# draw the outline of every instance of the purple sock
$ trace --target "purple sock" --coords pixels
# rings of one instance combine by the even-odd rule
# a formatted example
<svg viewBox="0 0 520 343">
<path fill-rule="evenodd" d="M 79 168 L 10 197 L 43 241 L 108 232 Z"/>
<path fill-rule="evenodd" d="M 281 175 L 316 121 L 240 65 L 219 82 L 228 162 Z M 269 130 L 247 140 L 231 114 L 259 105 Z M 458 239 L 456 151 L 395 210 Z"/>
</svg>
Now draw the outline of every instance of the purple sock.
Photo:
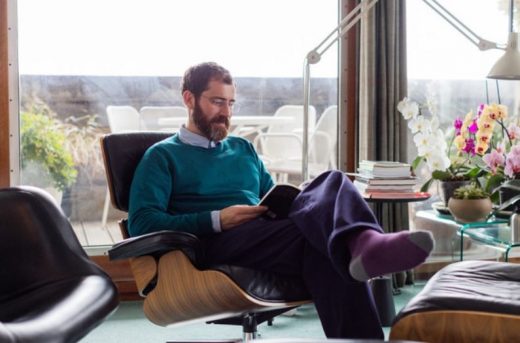
<svg viewBox="0 0 520 343">
<path fill-rule="evenodd" d="M 414 267 L 422 263 L 428 257 L 434 246 L 434 242 L 431 233 L 427 231 L 403 231 L 395 233 L 383 233 L 370 229 L 366 229 L 352 234 L 347 242 L 351 257 L 349 268 L 350 273 L 353 278 L 359 281 L 367 281 L 368 279 L 390 273 L 406 270 Z"/>
</svg>

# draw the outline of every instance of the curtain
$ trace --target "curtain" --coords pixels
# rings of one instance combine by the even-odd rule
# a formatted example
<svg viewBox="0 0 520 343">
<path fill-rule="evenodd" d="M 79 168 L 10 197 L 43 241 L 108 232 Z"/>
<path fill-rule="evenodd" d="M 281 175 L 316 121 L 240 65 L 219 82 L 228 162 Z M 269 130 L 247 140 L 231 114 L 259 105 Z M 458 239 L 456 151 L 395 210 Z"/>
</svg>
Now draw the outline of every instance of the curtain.
<svg viewBox="0 0 520 343">
<path fill-rule="evenodd" d="M 380 0 L 362 23 L 360 32 L 359 101 L 358 135 L 359 159 L 380 160 L 387 160 L 407 162 L 407 124 L 396 108 L 398 103 L 407 93 L 406 46 L 406 23 L 405 0 Z M 409 228 L 408 217 L 408 204 L 385 202 L 382 207 L 382 225 L 386 231 L 392 232 Z M 397 285 L 401 286 L 404 282 L 412 282 L 411 272 L 405 278 L 404 274 L 397 276 Z"/>
</svg>

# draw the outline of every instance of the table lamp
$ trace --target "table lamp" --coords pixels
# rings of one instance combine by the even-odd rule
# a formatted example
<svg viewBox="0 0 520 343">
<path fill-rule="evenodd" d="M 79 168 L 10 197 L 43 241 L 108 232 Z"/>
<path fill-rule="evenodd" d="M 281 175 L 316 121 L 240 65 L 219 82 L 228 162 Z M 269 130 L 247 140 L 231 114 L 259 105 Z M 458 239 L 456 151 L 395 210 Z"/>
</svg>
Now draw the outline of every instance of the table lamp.
<svg viewBox="0 0 520 343">
<path fill-rule="evenodd" d="M 450 12 L 435 0 L 422 0 L 431 8 L 457 30 L 482 51 L 492 49 L 500 49 L 505 50 L 505 54 L 497 61 L 491 69 L 487 77 L 493 79 L 516 80 L 520 80 L 520 52 L 518 48 L 519 33 L 513 31 L 514 0 L 510 0 L 509 9 L 509 36 L 507 45 L 499 44 L 483 39 L 476 34 Z"/>
</svg>

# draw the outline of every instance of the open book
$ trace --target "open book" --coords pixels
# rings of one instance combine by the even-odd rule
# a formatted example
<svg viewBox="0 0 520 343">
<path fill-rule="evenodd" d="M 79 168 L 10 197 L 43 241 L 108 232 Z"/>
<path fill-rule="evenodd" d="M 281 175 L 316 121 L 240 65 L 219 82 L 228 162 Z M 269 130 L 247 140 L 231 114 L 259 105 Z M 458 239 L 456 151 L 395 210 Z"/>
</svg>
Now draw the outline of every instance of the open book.
<svg viewBox="0 0 520 343">
<path fill-rule="evenodd" d="M 282 219 L 287 218 L 293 201 L 296 197 L 301 191 L 300 188 L 290 184 L 276 184 L 268 191 L 260 201 L 258 205 L 267 206 L 268 208 L 264 215 L 268 218 L 273 219 Z"/>
</svg>

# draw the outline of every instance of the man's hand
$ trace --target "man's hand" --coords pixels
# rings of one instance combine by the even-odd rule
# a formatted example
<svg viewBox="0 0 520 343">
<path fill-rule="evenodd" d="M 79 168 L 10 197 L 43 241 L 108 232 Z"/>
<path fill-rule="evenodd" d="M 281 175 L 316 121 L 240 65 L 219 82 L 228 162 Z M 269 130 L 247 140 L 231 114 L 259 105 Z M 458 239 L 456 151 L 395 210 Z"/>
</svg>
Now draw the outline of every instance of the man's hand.
<svg viewBox="0 0 520 343">
<path fill-rule="evenodd" d="M 220 215 L 221 229 L 224 231 L 251 220 L 258 217 L 267 210 L 267 206 L 257 206 L 239 205 L 235 205 L 223 209 L 220 211 Z"/>
</svg>

